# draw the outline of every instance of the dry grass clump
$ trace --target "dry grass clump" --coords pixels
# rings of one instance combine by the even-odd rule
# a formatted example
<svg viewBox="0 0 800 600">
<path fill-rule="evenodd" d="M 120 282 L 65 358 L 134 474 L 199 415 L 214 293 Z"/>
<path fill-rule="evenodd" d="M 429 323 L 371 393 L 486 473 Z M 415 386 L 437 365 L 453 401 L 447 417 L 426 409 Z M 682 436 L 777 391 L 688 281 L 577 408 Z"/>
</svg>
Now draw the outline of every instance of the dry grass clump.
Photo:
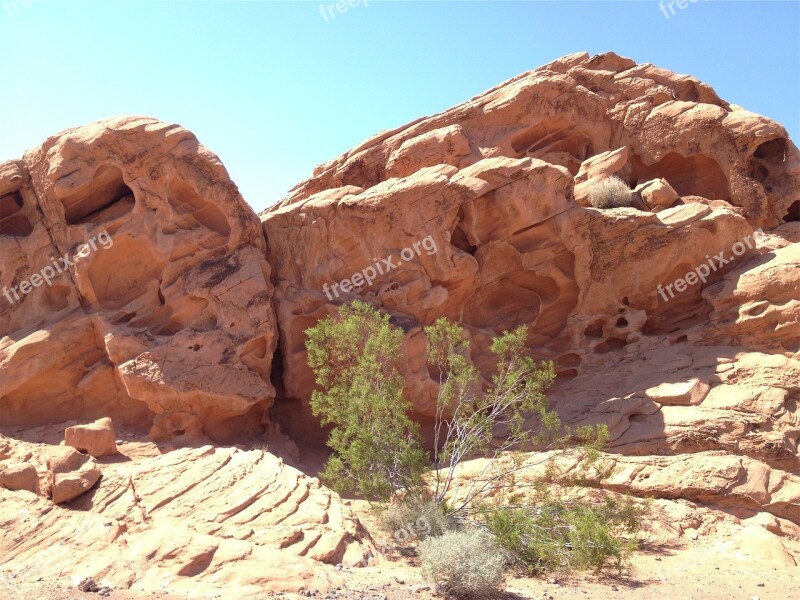
<svg viewBox="0 0 800 600">
<path fill-rule="evenodd" d="M 504 581 L 504 572 L 506 560 L 502 550 L 498 547 L 492 535 L 479 529 L 468 529 L 459 531 L 450 531 L 439 537 L 431 537 L 421 542 L 419 547 L 423 573 L 429 580 L 435 582 L 437 591 L 450 597 L 461 598 L 483 598 L 491 596 L 499 590 Z"/>
<path fill-rule="evenodd" d="M 624 181 L 614 175 L 600 180 L 591 187 L 588 198 L 590 205 L 595 208 L 602 209 L 625 207 L 632 207 L 634 199 L 632 192 Z"/>
</svg>

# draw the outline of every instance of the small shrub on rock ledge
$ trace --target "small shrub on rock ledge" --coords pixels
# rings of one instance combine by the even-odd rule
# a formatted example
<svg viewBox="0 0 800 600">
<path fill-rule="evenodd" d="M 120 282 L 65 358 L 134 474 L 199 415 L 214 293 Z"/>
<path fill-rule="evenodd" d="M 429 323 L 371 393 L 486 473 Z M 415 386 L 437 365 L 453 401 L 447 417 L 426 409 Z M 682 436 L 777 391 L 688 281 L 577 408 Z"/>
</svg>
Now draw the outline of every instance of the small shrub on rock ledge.
<svg viewBox="0 0 800 600">
<path fill-rule="evenodd" d="M 590 205 L 595 208 L 602 209 L 625 207 L 631 207 L 634 203 L 634 196 L 627 184 L 618 177 L 613 176 L 604 178 L 593 184 L 589 192 L 588 200 Z"/>
</svg>

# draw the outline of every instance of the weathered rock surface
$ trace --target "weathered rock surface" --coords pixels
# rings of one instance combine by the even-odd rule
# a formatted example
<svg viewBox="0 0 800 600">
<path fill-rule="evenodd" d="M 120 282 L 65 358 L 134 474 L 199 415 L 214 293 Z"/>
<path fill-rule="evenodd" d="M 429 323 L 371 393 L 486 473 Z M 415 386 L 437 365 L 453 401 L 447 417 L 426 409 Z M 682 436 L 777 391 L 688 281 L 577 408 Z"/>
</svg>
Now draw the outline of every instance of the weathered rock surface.
<svg viewBox="0 0 800 600">
<path fill-rule="evenodd" d="M 573 175 L 578 175 L 583 163 L 606 152 L 618 151 L 627 154 L 627 160 L 614 166 L 614 161 L 607 161 L 603 173 L 615 173 L 632 185 L 660 177 L 666 179 L 681 196 L 693 195 L 723 200 L 742 208 L 755 226 L 776 227 L 798 199 L 798 151 L 781 125 L 720 99 L 711 87 L 690 76 L 678 75 L 650 64 L 640 64 L 612 53 L 591 56 L 578 52 L 516 77 L 464 103 L 432 117 L 420 119 L 407 126 L 379 134 L 333 160 L 316 168 L 313 177 L 297 186 L 282 205 L 303 201 L 320 192 L 350 186 L 366 189 L 394 177 L 406 177 L 429 165 L 446 164 L 462 169 L 489 157 L 534 158 L 565 167 Z"/>
<path fill-rule="evenodd" d="M 57 421 L 111 417 L 117 424 L 146 431 L 157 416 L 186 412 L 196 416 L 205 433 L 222 440 L 258 430 L 275 394 L 268 376 L 276 335 L 269 267 L 264 257 L 265 242 L 255 215 L 242 199 L 219 160 L 183 128 L 147 118 L 129 117 L 105 121 L 57 134 L 19 160 L 0 164 L 0 371 L 0 425 L 31 426 Z"/>
<path fill-rule="evenodd" d="M 67 510 L 23 493 L 0 489 L 0 540 L 3 568 L 17 574 L 34 573 L 46 566 L 49 576 L 108 582 L 113 588 L 183 592 L 202 590 L 205 595 L 219 590 L 252 598 L 267 591 L 324 590 L 342 578 L 333 565 L 366 565 L 377 552 L 365 530 L 336 494 L 265 451 L 205 446 L 177 450 L 161 455 L 156 445 L 129 441 L 120 447 L 126 461 L 102 463 L 103 481 L 88 493 L 72 501 Z M 74 460 L 76 456 L 95 462 L 70 448 L 47 446 L 47 454 L 67 457 L 61 463 Z M 26 442 L 15 442 L 18 452 L 38 452 Z"/>
<path fill-rule="evenodd" d="M 0 464 L 0 488 L 4 488 L 8 490 L 15 491 L 25 490 L 38 495 L 40 489 L 38 475 L 35 467 L 28 463 L 23 463 L 5 462 Z"/>
<path fill-rule="evenodd" d="M 422 421 L 433 413 L 436 385 L 423 361 L 426 341 L 421 328 L 443 314 L 464 324 L 473 342 L 472 362 L 484 369 L 492 364 L 487 344 L 493 334 L 527 323 L 530 348 L 538 358 L 554 360 L 559 377 L 549 396 L 566 421 L 574 425 L 604 423 L 610 427 L 612 451 L 656 471 L 666 462 L 677 465 L 656 487 L 640 486 L 635 478 L 618 483 L 620 491 L 765 511 L 800 524 L 795 478 L 800 474 L 800 369 L 800 259 L 800 154 L 779 124 L 726 103 L 702 82 L 613 55 L 571 55 L 513 79 L 446 112 L 379 135 L 319 168 L 282 202 L 261 215 L 277 284 L 275 302 L 280 332 L 281 372 L 284 394 L 272 413 L 290 435 L 309 437 L 319 430 L 306 405 L 314 383 L 305 361 L 304 330 L 344 302 L 360 297 L 389 312 L 406 333 L 407 396 Z M 587 192 L 597 180 L 614 175 L 626 181 L 643 208 L 587 209 Z M 773 482 L 738 494 L 730 490 L 759 477 Z M 367 281 L 365 275 L 380 264 L 384 271 Z"/>
</svg>

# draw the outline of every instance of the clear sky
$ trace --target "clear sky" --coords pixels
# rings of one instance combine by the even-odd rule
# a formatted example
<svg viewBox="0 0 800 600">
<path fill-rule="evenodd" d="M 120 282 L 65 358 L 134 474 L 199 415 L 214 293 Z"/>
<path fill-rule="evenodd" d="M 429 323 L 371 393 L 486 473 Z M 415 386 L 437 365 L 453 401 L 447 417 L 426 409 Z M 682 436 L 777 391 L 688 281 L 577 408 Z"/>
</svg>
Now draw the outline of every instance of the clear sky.
<svg viewBox="0 0 800 600">
<path fill-rule="evenodd" d="M 800 133 L 800 4 L 796 1 L 682 1 L 667 18 L 656 0 L 603 2 L 480 1 L 404 2 L 369 0 L 333 17 L 324 9 L 336 0 L 211 2 L 0 0 L 0 161 L 17 157 L 57 131 L 113 115 L 142 114 L 184 125 L 222 159 L 248 202 L 258 211 L 281 199 L 291 186 L 310 175 L 313 167 L 338 155 L 373 134 L 446 109 L 510 77 L 577 50 L 598 53 L 610 50 L 631 58 L 695 76 L 712 85 L 722 98 L 782 122 L 796 144 Z"/>
</svg>

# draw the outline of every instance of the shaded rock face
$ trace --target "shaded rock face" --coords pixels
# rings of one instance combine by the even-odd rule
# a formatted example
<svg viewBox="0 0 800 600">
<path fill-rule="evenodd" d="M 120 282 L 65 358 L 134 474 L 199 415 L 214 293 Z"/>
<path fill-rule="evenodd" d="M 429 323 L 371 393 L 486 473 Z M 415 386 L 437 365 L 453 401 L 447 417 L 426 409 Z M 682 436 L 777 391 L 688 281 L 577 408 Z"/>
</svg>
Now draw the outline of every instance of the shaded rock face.
<svg viewBox="0 0 800 600">
<path fill-rule="evenodd" d="M 245 204 L 220 162 L 185 129 L 146 118 L 127 117 L 67 131 L 50 139 L 20 160 L 0 164 L 0 370 L 0 425 L 35 425 L 75 419 L 110 417 L 125 428 L 149 429 L 157 416 L 167 423 L 171 413 L 189 413 L 199 420 L 205 433 L 220 440 L 258 428 L 275 395 L 268 371 L 277 337 L 271 299 L 270 269 L 265 259 L 265 242 L 255 215 Z M 184 433 L 176 429 L 165 433 L 177 437 Z"/>
</svg>

